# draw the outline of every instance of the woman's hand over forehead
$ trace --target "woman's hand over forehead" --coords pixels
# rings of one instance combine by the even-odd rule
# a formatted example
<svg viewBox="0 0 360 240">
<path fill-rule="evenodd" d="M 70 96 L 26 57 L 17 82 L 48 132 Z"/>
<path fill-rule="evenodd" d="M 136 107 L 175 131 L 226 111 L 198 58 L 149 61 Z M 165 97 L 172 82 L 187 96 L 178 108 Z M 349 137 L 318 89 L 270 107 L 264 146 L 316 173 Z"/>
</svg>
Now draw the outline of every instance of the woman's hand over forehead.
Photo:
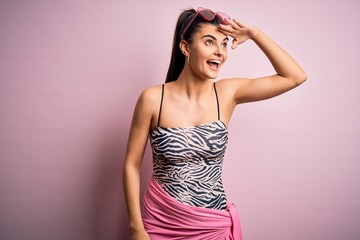
<svg viewBox="0 0 360 240">
<path fill-rule="evenodd" d="M 256 27 L 248 25 L 235 19 L 226 19 L 225 21 L 229 24 L 227 25 L 221 24 L 218 26 L 218 30 L 226 35 L 231 36 L 233 39 L 231 48 L 234 49 L 240 44 L 255 36 L 258 31 Z"/>
</svg>

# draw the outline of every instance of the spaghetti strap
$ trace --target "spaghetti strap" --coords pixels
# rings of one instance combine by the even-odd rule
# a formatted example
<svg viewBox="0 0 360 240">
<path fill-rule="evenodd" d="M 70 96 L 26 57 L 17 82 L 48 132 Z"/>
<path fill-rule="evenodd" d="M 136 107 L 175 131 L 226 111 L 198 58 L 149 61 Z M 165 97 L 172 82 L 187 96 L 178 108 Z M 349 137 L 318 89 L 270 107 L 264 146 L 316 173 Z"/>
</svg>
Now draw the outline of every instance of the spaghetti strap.
<svg viewBox="0 0 360 240">
<path fill-rule="evenodd" d="M 216 88 L 215 81 L 214 84 L 213 84 L 216 97 L 217 104 L 218 116 L 218 120 L 222 120 L 220 118 L 220 108 L 219 104 L 217 91 Z"/>
<path fill-rule="evenodd" d="M 161 99 L 159 112 L 158 116 L 158 120 L 157 127 L 161 126 L 160 125 L 160 120 L 162 108 L 163 101 L 164 91 L 164 84 L 162 84 L 162 90 Z"/>
</svg>

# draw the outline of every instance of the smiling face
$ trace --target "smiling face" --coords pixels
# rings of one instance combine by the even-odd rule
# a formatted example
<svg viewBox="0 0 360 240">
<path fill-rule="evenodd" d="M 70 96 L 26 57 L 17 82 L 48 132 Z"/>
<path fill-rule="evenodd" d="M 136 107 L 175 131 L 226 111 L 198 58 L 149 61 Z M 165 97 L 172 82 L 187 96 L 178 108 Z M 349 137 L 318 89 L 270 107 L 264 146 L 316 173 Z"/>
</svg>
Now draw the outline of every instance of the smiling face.
<svg viewBox="0 0 360 240">
<path fill-rule="evenodd" d="M 227 36 L 217 30 L 217 27 L 211 24 L 202 24 L 198 29 L 198 30 L 193 36 L 192 42 L 189 46 L 189 63 L 187 64 L 193 74 L 202 79 L 215 79 L 218 75 L 220 69 L 226 60 L 228 55 L 227 50 L 227 44 L 229 40 Z"/>
</svg>

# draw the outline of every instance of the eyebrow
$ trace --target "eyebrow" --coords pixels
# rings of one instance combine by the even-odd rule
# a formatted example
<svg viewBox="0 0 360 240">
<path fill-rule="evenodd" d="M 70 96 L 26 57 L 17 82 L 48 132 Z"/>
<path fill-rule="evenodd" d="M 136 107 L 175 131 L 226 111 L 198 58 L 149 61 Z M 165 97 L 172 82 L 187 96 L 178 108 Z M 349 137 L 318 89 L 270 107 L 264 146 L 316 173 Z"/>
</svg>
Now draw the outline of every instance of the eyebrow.
<svg viewBox="0 0 360 240">
<path fill-rule="evenodd" d="M 206 34 L 208 35 L 205 35 L 201 38 L 209 37 L 216 41 L 217 41 L 216 37 L 212 36 L 214 35 Z M 229 39 L 230 38 L 226 37 L 222 40 L 224 41 L 228 41 Z"/>
</svg>

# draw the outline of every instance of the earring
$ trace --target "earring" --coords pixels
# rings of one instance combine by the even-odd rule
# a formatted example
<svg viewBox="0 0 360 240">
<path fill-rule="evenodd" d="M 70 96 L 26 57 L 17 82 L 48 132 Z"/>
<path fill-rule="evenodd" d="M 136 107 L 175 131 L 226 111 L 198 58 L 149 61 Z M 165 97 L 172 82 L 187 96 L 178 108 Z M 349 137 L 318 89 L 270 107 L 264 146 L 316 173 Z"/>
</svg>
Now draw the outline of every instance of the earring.
<svg viewBox="0 0 360 240">
<path fill-rule="evenodd" d="M 186 58 L 188 64 L 189 62 L 189 55 L 186 55 Z"/>
</svg>

